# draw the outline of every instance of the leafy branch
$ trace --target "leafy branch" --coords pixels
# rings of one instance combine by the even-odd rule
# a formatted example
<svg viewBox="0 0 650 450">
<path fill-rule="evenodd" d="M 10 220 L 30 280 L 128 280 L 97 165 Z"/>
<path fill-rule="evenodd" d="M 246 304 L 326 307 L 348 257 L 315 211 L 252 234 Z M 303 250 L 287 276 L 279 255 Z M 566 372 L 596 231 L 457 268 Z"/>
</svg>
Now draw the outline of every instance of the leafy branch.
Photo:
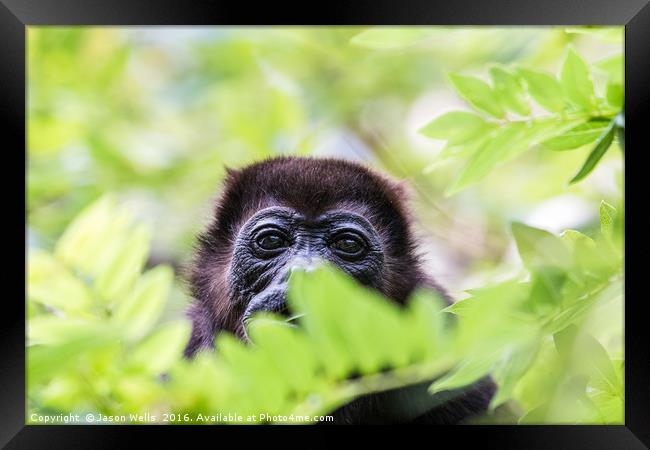
<svg viewBox="0 0 650 450">
<path fill-rule="evenodd" d="M 436 168 L 443 160 L 462 159 L 467 161 L 454 183 L 446 190 L 449 196 L 480 181 L 498 166 L 518 156 L 530 148 L 537 146 L 557 151 L 572 150 L 595 142 L 595 146 L 582 167 L 572 179 L 571 184 L 582 180 L 592 171 L 613 142 L 616 133 L 623 137 L 624 122 L 621 110 L 623 105 L 623 88 L 621 75 L 616 72 L 622 72 L 622 59 L 619 55 L 602 61 L 593 68 L 608 76 L 605 95 L 598 95 L 594 86 L 592 69 L 571 46 L 567 52 L 558 77 L 544 71 L 523 67 L 492 66 L 489 71 L 491 84 L 475 76 L 455 73 L 449 73 L 449 81 L 457 92 L 477 113 L 456 111 L 443 114 L 419 130 L 426 137 L 448 141 L 446 146 L 431 166 Z M 546 111 L 546 115 L 533 114 L 531 99 Z"/>
</svg>

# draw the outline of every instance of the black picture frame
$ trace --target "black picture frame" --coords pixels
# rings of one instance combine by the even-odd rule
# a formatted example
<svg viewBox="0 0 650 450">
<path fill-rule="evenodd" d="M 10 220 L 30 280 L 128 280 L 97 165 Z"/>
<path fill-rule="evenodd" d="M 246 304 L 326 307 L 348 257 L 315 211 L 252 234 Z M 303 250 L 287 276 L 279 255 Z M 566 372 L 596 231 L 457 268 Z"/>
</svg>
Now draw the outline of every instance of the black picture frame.
<svg viewBox="0 0 650 450">
<path fill-rule="evenodd" d="M 552 448 L 627 449 L 647 448 L 650 443 L 650 357 L 643 291 L 643 247 L 644 205 L 642 154 L 648 151 L 642 144 L 650 142 L 647 120 L 650 99 L 650 0 L 455 0 L 451 2 L 370 0 L 291 3 L 263 2 L 255 3 L 197 0 L 190 2 L 167 0 L 0 0 L 0 122 L 3 126 L 3 217 L 5 244 L 14 244 L 16 253 L 20 252 L 16 235 L 23 233 L 16 220 L 26 209 L 26 196 L 18 198 L 16 180 L 9 180 L 22 160 L 19 149 L 24 149 L 25 182 L 28 175 L 26 140 L 26 27 L 34 25 L 363 25 L 625 25 L 626 134 L 625 177 L 626 232 L 625 333 L 625 424 L 618 426 L 467 426 L 438 428 L 430 433 L 425 445 L 450 441 L 457 447 L 470 439 L 487 448 Z M 172 433 L 186 439 L 189 432 L 200 432 L 208 442 L 223 435 L 224 427 L 81 426 L 77 425 L 43 426 L 25 425 L 25 309 L 22 300 L 5 288 L 0 336 L 0 397 L 1 401 L 0 444 L 9 448 L 115 448 L 130 442 L 132 434 L 156 434 L 168 439 Z M 9 271 L 21 269 L 9 252 L 4 252 L 4 287 L 20 278 Z M 226 427 L 240 439 L 249 439 L 253 432 L 274 433 L 287 427 L 265 427 L 256 431 L 246 427 Z M 310 430 L 331 433 L 332 427 L 290 427 L 292 435 Z M 388 426 L 371 430 L 377 436 L 392 432 Z M 16 290 L 24 296 L 24 286 Z"/>
</svg>

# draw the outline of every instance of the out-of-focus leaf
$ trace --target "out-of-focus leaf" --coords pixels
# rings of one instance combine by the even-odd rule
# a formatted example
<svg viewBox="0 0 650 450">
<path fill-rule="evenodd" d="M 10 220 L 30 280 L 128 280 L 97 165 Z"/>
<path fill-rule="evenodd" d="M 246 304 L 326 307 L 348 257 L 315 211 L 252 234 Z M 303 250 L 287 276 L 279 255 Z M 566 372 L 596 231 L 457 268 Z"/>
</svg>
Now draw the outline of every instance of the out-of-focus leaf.
<svg viewBox="0 0 650 450">
<path fill-rule="evenodd" d="M 545 109 L 551 112 L 563 112 L 565 105 L 565 101 L 561 85 L 555 77 L 545 72 L 526 68 L 520 68 L 517 72 L 526 82 L 529 94 L 533 97 L 536 102 Z"/>
<path fill-rule="evenodd" d="M 563 241 L 567 243 L 572 250 L 575 265 L 578 270 L 570 274 L 575 278 L 584 275 L 598 278 L 600 283 L 605 282 L 620 269 L 621 257 L 621 253 L 608 240 L 600 237 L 595 241 L 589 237 L 574 230 L 566 230 L 562 236 Z"/>
<path fill-rule="evenodd" d="M 591 246 L 595 244 L 592 238 L 576 230 L 569 229 L 562 232 L 561 237 L 569 246 L 575 253 L 576 246 L 583 241 L 588 241 Z"/>
<path fill-rule="evenodd" d="M 599 415 L 602 419 L 602 423 L 607 424 L 624 424 L 624 398 L 618 395 L 614 395 L 605 391 L 597 391 L 590 395 L 590 398 L 595 406 L 598 410 Z"/>
<path fill-rule="evenodd" d="M 609 43 L 615 43 L 619 44 L 623 42 L 624 32 L 622 27 L 570 27 L 565 29 L 566 33 L 587 35 Z"/>
<path fill-rule="evenodd" d="M 535 360 L 540 346 L 540 340 L 536 338 L 517 346 L 511 346 L 504 351 L 501 359 L 496 365 L 492 375 L 498 387 L 496 392 L 490 403 L 490 409 L 492 410 L 512 397 L 514 389 L 521 378 L 530 367 Z"/>
<path fill-rule="evenodd" d="M 451 312 L 463 319 L 459 321 L 456 342 L 459 352 L 478 351 L 489 353 L 508 345 L 523 341 L 537 334 L 537 325 L 518 311 L 528 297 L 530 287 L 525 283 L 510 280 L 505 282 L 478 289 L 468 291 L 471 297 L 461 300 L 446 308 L 445 311 Z"/>
<path fill-rule="evenodd" d="M 596 408 L 592 401 L 586 396 L 586 389 L 587 377 L 582 375 L 577 375 L 569 378 L 561 380 L 559 386 L 555 389 L 550 398 L 545 399 L 544 403 L 525 414 L 519 421 L 520 424 L 540 424 L 549 423 L 562 424 L 566 423 L 571 424 L 581 424 L 598 423 L 599 416 Z"/>
<path fill-rule="evenodd" d="M 84 283 L 78 279 L 50 254 L 44 251 L 35 249 L 30 251 L 28 258 L 27 293 L 29 299 L 57 309 L 73 315 L 82 316 L 90 309 L 93 301 L 92 294 Z"/>
<path fill-rule="evenodd" d="M 41 117 L 35 114 L 30 114 L 28 130 L 28 151 L 30 155 L 53 154 L 60 152 L 63 147 L 76 139 L 78 139 L 81 133 L 81 127 L 79 123 L 59 119 L 51 117 Z"/>
<path fill-rule="evenodd" d="M 104 336 L 108 340 L 114 339 L 118 334 L 118 330 L 105 323 L 96 320 L 70 319 L 53 316 L 40 316 L 30 320 L 27 327 L 29 345 L 57 345 L 70 341 L 100 338 Z"/>
<path fill-rule="evenodd" d="M 301 272 L 292 274 L 288 297 L 292 312 L 304 314 L 303 321 L 304 325 L 320 352 L 319 356 L 322 361 L 327 361 L 326 369 L 331 377 L 342 377 L 353 370 L 353 356 L 345 343 L 345 338 L 340 327 L 339 321 L 334 319 L 336 315 L 336 305 L 342 301 L 347 281 L 342 277 L 338 277 L 333 273 L 333 269 L 325 269 L 310 276 Z M 331 287 L 327 292 L 315 288 L 322 282 Z"/>
<path fill-rule="evenodd" d="M 172 364 L 180 358 L 189 338 L 190 330 L 189 322 L 175 322 L 162 325 L 156 329 L 132 350 L 129 357 L 129 362 L 151 374 L 161 374 L 170 368 Z"/>
<path fill-rule="evenodd" d="M 408 305 L 408 312 L 411 318 L 409 326 L 412 332 L 412 345 L 415 355 L 414 360 L 433 358 L 446 351 L 449 353 L 452 341 L 452 336 L 449 332 L 449 324 L 445 313 L 442 311 L 445 304 L 443 300 L 436 294 L 428 291 L 419 290 L 414 293 Z"/>
<path fill-rule="evenodd" d="M 564 269 L 569 269 L 572 261 L 571 255 L 568 249 L 562 240 L 548 231 L 526 225 L 522 223 L 514 222 L 512 225 L 512 230 L 517 246 L 520 255 L 525 265 L 532 270 L 535 270 L 546 267 L 556 267 Z"/>
<path fill-rule="evenodd" d="M 493 169 L 526 151 L 532 146 L 559 134 L 576 125 L 579 121 L 538 120 L 529 123 L 519 122 L 513 122 L 502 126 L 491 133 L 487 138 L 483 146 L 472 155 L 454 183 L 446 191 L 446 195 L 451 195 L 479 181 L 489 174 Z"/>
<path fill-rule="evenodd" d="M 624 99 L 623 86 L 619 83 L 608 83 L 606 91 L 606 98 L 608 103 L 612 106 L 616 108 L 623 108 Z"/>
<path fill-rule="evenodd" d="M 526 93 L 519 79 L 515 74 L 503 67 L 498 66 L 490 68 L 490 73 L 495 93 L 504 108 L 512 111 L 518 114 L 526 116 L 530 114 L 531 110 L 526 97 Z"/>
<path fill-rule="evenodd" d="M 568 150 L 577 148 L 595 141 L 602 132 L 607 128 L 609 121 L 601 120 L 595 120 L 583 123 L 573 128 L 562 134 L 542 142 L 543 146 L 552 150 Z"/>
<path fill-rule="evenodd" d="M 114 196 L 106 195 L 82 211 L 67 228 L 65 232 L 57 242 L 55 256 L 68 265 L 88 275 L 96 276 L 115 243 L 115 238 L 121 236 L 126 233 L 130 224 L 130 219 L 126 213 L 118 208 Z"/>
<path fill-rule="evenodd" d="M 61 341 L 55 345 L 41 344 L 30 346 L 26 349 L 27 359 L 27 373 L 30 384 L 53 377 L 61 371 L 66 370 L 87 352 L 101 348 L 117 344 L 118 335 L 113 327 L 98 326 L 97 324 L 75 325 L 70 324 L 59 326 L 52 323 L 41 325 L 41 330 L 35 330 L 36 339 L 44 339 L 46 334 L 50 337 L 46 339 L 57 339 Z M 50 330 L 44 330 L 47 325 Z"/>
<path fill-rule="evenodd" d="M 596 305 L 606 303 L 622 296 L 623 292 L 622 284 L 620 280 L 607 285 L 605 289 L 594 294 L 590 294 L 580 298 L 573 299 L 573 302 L 549 321 L 543 330 L 549 334 L 554 334 L 573 324 L 581 322 L 586 314 Z"/>
<path fill-rule="evenodd" d="M 582 58 L 574 49 L 570 47 L 567 53 L 560 72 L 560 77 L 564 93 L 571 103 L 578 107 L 588 110 L 592 109 L 595 104 L 595 95 L 592 81 L 588 66 Z"/>
<path fill-rule="evenodd" d="M 145 335 L 158 320 L 166 303 L 173 276 L 172 270 L 165 266 L 158 266 L 144 274 L 138 281 L 132 293 L 122 302 L 117 305 L 112 320 L 124 329 L 125 335 L 132 339 L 137 339 Z"/>
<path fill-rule="evenodd" d="M 622 53 L 604 59 L 595 63 L 594 65 L 598 70 L 602 71 L 607 75 L 608 79 L 611 83 L 615 83 L 622 84 L 624 77 L 624 57 Z"/>
<path fill-rule="evenodd" d="M 612 144 L 615 130 L 614 121 L 612 121 L 606 129 L 601 134 L 598 138 L 595 146 L 581 168 L 575 176 L 571 179 L 570 184 L 576 183 L 586 177 L 596 166 L 602 157 Z"/>
<path fill-rule="evenodd" d="M 429 388 L 429 392 L 433 394 L 447 390 L 454 389 L 468 385 L 475 382 L 488 374 L 490 370 L 499 359 L 499 352 L 494 352 L 490 353 L 472 354 L 458 366 L 449 373 L 435 381 Z"/>
<path fill-rule="evenodd" d="M 287 382 L 286 378 L 283 378 L 275 365 L 271 364 L 268 358 L 268 354 L 252 350 L 236 338 L 227 334 L 222 334 L 217 339 L 216 346 L 218 353 L 230 367 L 234 375 L 239 378 L 239 386 L 246 390 L 246 395 L 255 402 L 244 402 L 240 395 L 239 402 L 245 407 L 238 413 L 243 414 L 257 414 L 267 411 L 274 413 L 280 412 L 286 397 L 287 391 L 292 388 Z"/>
<path fill-rule="evenodd" d="M 492 134 L 489 132 L 484 135 L 465 143 L 455 145 L 449 144 L 446 145 L 437 156 L 435 162 L 425 168 L 425 173 L 429 172 L 436 168 L 436 166 L 447 163 L 452 159 L 457 159 L 469 158 L 484 146 L 488 140 L 492 138 Z"/>
<path fill-rule="evenodd" d="M 616 216 L 616 210 L 614 207 L 603 200 L 600 205 L 599 214 L 600 216 L 601 234 L 611 236 L 613 229 Z"/>
<path fill-rule="evenodd" d="M 484 81 L 476 77 L 472 76 L 450 73 L 448 77 L 458 93 L 474 107 L 479 110 L 487 113 L 498 118 L 502 118 L 504 114 L 498 99 L 491 87 Z"/>
<path fill-rule="evenodd" d="M 624 419 L 624 395 L 623 382 L 624 378 L 623 369 L 623 361 L 619 360 L 612 360 L 615 372 L 616 378 L 618 382 L 613 386 L 601 377 L 592 378 L 589 383 L 588 390 L 588 394 L 591 399 L 598 410 L 604 424 L 605 423 L 623 423 Z"/>
<path fill-rule="evenodd" d="M 462 144 L 490 131 L 495 125 L 488 123 L 478 116 L 469 112 L 455 111 L 441 115 L 420 129 L 420 133 L 431 138 L 447 140 L 450 145 Z"/>
<path fill-rule="evenodd" d="M 621 392 L 622 381 L 618 377 L 615 369 L 606 351 L 600 343 L 592 336 L 586 333 L 582 333 L 576 325 L 570 325 L 560 332 L 556 333 L 554 336 L 556 347 L 561 356 L 570 360 L 576 371 L 587 375 L 591 378 L 605 384 L 610 392 L 616 393 Z"/>
<path fill-rule="evenodd" d="M 258 316 L 249 326 L 249 334 L 256 346 L 268 353 L 270 359 L 287 380 L 297 391 L 306 392 L 313 386 L 318 360 L 312 351 L 302 333 L 295 329 L 284 326 L 278 319 L 272 321 Z"/>
<path fill-rule="evenodd" d="M 544 316 L 556 310 L 562 302 L 563 295 L 563 288 L 567 279 L 567 275 L 565 271 L 556 267 L 547 267 L 540 268 L 532 273 L 531 290 L 529 297 L 524 305 L 525 309 L 538 316 Z"/>
<path fill-rule="evenodd" d="M 95 283 L 97 291 L 107 299 L 118 302 L 126 296 L 138 278 L 148 256 L 151 237 L 150 229 L 145 226 L 137 226 L 122 242 L 118 237 L 114 238 L 119 244 L 111 248 L 111 252 L 106 256 Z"/>
<path fill-rule="evenodd" d="M 386 49 L 396 49 L 417 44 L 431 37 L 435 30 L 430 29 L 410 28 L 373 27 L 358 34 L 353 37 L 350 42 L 355 45 L 368 48 L 381 50 Z"/>
</svg>

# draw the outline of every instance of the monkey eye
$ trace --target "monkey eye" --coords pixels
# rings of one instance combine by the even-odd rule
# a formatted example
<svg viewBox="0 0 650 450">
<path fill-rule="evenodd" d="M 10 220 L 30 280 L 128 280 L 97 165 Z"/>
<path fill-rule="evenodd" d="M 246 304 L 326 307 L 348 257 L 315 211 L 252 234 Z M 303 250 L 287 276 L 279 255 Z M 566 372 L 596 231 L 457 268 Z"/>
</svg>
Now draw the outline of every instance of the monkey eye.
<svg viewBox="0 0 650 450">
<path fill-rule="evenodd" d="M 283 235 L 278 232 L 269 232 L 261 235 L 257 237 L 256 242 L 259 247 L 264 250 L 276 250 L 288 246 L 288 241 Z"/>
<path fill-rule="evenodd" d="M 359 238 L 352 235 L 347 234 L 338 237 L 334 240 L 330 246 L 334 251 L 342 256 L 352 257 L 361 255 L 365 249 L 365 245 L 363 241 Z"/>
</svg>

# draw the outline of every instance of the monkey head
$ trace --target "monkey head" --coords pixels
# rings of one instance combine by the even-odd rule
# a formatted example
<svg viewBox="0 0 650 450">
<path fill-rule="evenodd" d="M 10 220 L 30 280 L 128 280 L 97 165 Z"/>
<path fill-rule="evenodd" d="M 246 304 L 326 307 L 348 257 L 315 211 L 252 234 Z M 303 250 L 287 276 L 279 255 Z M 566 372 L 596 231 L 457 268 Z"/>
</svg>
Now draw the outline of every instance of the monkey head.
<svg viewBox="0 0 650 450">
<path fill-rule="evenodd" d="M 280 157 L 253 164 L 239 170 L 229 170 L 212 218 L 204 232 L 200 234 L 189 278 L 194 300 L 188 313 L 193 323 L 192 335 L 184 353 L 190 358 L 200 349 L 213 347 L 215 334 L 226 330 L 246 341 L 246 323 L 254 313 L 264 311 L 286 314 L 286 291 L 288 279 L 295 270 L 310 270 L 325 262 L 333 264 L 363 284 L 402 304 L 416 287 L 425 287 L 436 291 L 450 303 L 449 296 L 422 270 L 412 234 L 403 185 L 359 164 L 335 159 Z M 332 412 L 337 423 L 388 423 L 396 421 L 441 424 L 458 423 L 467 417 L 486 411 L 496 388 L 490 377 L 484 377 L 454 398 L 440 405 L 425 402 L 403 417 L 387 414 L 395 404 L 410 398 L 428 398 L 428 382 L 360 397 Z"/>
<path fill-rule="evenodd" d="M 229 170 L 212 219 L 207 228 L 199 237 L 197 250 L 190 274 L 190 281 L 194 302 L 189 312 L 194 324 L 193 335 L 185 354 L 192 355 L 198 348 L 210 346 L 216 331 L 230 331 L 245 340 L 245 323 L 255 313 L 261 311 L 286 313 L 286 291 L 288 278 L 297 270 L 311 270 L 325 261 L 333 264 L 366 286 L 373 288 L 399 303 L 403 303 L 414 288 L 421 284 L 442 291 L 432 280 L 424 275 L 415 251 L 402 185 L 360 164 L 342 160 L 292 157 L 279 157 L 256 163 L 239 170 Z"/>
</svg>

